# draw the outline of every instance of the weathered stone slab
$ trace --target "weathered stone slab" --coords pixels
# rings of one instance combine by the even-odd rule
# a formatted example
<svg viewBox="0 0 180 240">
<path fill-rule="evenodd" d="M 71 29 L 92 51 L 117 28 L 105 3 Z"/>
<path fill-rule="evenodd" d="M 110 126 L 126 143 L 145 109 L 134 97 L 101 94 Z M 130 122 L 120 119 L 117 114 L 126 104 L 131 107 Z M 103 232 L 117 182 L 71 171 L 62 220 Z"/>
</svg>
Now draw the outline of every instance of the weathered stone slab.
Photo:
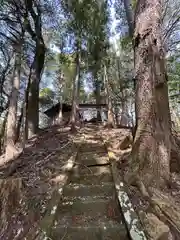
<svg viewBox="0 0 180 240">
<path fill-rule="evenodd" d="M 70 178 L 70 183 L 82 184 L 87 185 L 91 185 L 105 183 L 112 182 L 113 180 L 112 174 L 108 173 L 103 173 L 95 176 L 94 174 L 80 175 L 78 175 L 72 174 Z"/>
<path fill-rule="evenodd" d="M 111 196 L 115 190 L 114 188 L 114 184 L 110 183 L 101 183 L 103 184 L 96 185 L 92 185 L 74 184 L 67 185 L 64 187 L 63 194 L 65 196 L 70 196 L 68 197 L 77 196 L 91 196 L 95 195 L 106 196 Z"/>
<path fill-rule="evenodd" d="M 52 234 L 51 239 L 56 240 L 61 240 L 59 239 L 68 240 L 98 240 L 102 239 L 107 240 L 129 240 L 126 230 L 123 225 L 119 225 L 111 227 L 112 226 L 108 226 L 104 225 L 104 227 L 102 222 L 102 226 L 97 227 L 93 226 L 84 227 L 78 226 L 80 227 L 71 227 L 67 228 L 66 226 L 63 226 L 55 228 Z"/>
<path fill-rule="evenodd" d="M 86 166 L 94 165 L 99 164 L 105 164 L 109 163 L 109 159 L 107 155 L 107 153 L 105 153 L 90 152 L 86 153 L 81 154 L 83 153 L 81 153 L 78 158 L 78 163 L 79 163 Z"/>
<path fill-rule="evenodd" d="M 94 174 L 92 175 L 97 176 L 103 174 L 112 174 L 110 166 L 92 167 L 88 167 L 84 165 L 78 164 L 73 168 L 73 173 L 77 176 L 81 175 Z"/>
</svg>

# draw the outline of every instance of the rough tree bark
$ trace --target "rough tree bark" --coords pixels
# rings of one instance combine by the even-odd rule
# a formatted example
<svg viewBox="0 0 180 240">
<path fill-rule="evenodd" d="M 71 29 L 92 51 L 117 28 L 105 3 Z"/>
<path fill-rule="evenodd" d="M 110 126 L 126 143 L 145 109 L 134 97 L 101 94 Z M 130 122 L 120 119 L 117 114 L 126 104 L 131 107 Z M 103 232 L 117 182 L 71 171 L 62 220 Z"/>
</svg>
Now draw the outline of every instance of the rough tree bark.
<svg viewBox="0 0 180 240">
<path fill-rule="evenodd" d="M 126 14 L 127 22 L 128 24 L 129 36 L 133 38 L 135 24 L 134 23 L 134 11 L 132 7 L 132 0 L 123 0 Z M 122 121 L 121 124 L 125 124 L 126 126 L 128 125 L 127 118 L 123 117 L 125 111 L 125 113 L 127 113 L 126 108 L 127 110 L 126 102 L 124 105 L 122 102 L 122 119 L 121 117 Z M 135 123 L 135 127 L 134 129 L 136 129 L 137 126 L 136 125 L 137 123 Z M 135 80 L 134 83 L 135 85 Z M 136 114 L 136 109 L 135 112 Z M 133 136 L 134 138 L 134 133 Z M 137 118 L 136 121 L 137 122 Z M 133 131 L 135 132 L 135 130 Z M 135 90 L 135 87 L 134 88 Z M 124 111 L 123 110 L 124 108 Z"/>
<path fill-rule="evenodd" d="M 169 180 L 170 174 L 170 163 L 171 141 L 171 132 L 170 113 L 168 95 L 167 77 L 166 72 L 165 61 L 162 38 L 161 35 L 161 24 L 162 0 L 139 0 L 137 4 L 135 15 L 134 51 L 135 53 L 135 67 L 136 89 L 136 103 L 137 123 L 137 127 L 132 150 L 132 168 L 131 181 L 138 180 L 137 177 L 147 186 L 154 186 L 159 187 Z"/>
</svg>

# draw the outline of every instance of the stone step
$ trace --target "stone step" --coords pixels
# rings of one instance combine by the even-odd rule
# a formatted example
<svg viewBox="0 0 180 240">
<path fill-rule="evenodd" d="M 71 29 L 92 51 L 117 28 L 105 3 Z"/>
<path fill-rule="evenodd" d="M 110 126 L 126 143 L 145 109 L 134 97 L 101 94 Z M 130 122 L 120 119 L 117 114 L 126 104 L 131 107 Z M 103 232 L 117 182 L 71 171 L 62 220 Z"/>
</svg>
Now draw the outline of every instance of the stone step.
<svg viewBox="0 0 180 240">
<path fill-rule="evenodd" d="M 104 196 L 112 196 L 115 191 L 115 187 L 113 183 L 103 183 L 100 185 L 93 185 L 75 184 L 71 184 L 73 183 L 66 185 L 63 190 L 63 196 L 70 197 L 87 196 L 99 196 L 97 195 Z"/>
<path fill-rule="evenodd" d="M 113 178 L 111 174 L 109 173 L 103 173 L 101 174 L 96 176 L 92 174 L 83 175 L 79 175 L 73 174 L 70 176 L 69 181 L 71 183 L 81 184 L 88 185 L 99 184 L 103 183 L 112 182 L 113 180 Z"/>
<path fill-rule="evenodd" d="M 106 199 L 105 198 L 84 200 L 84 201 L 76 199 L 72 201 L 64 201 L 59 204 L 56 213 L 55 221 L 57 226 L 61 225 L 72 226 L 79 226 L 77 225 L 87 226 L 95 224 L 95 226 L 99 225 L 102 222 L 111 222 L 117 224 L 123 224 L 123 218 L 117 201 L 114 196 L 114 198 Z"/>
<path fill-rule="evenodd" d="M 131 239 L 128 236 L 126 229 L 124 225 L 115 225 L 111 226 L 106 224 L 101 223 L 99 226 L 93 226 L 83 227 L 81 226 L 77 227 L 73 227 L 71 226 L 67 228 L 66 226 L 59 226 L 55 228 L 52 229 L 51 238 L 49 239 L 58 240 L 62 239 L 65 240 L 127 240 Z"/>
<path fill-rule="evenodd" d="M 83 175 L 92 174 L 96 176 L 98 175 L 105 174 L 112 174 L 111 169 L 111 167 L 110 166 L 106 166 L 88 167 L 84 165 L 80 164 L 76 164 L 73 169 L 72 172 L 73 173 L 78 176 L 79 175 Z"/>
<path fill-rule="evenodd" d="M 109 159 L 107 153 L 99 153 L 95 152 L 87 153 L 83 152 L 78 155 L 78 159 L 77 163 L 79 163 L 86 166 L 98 164 L 104 164 L 109 163 Z"/>
<path fill-rule="evenodd" d="M 89 143 L 82 143 L 79 150 L 81 151 L 79 152 L 94 152 L 98 153 L 96 152 L 100 153 L 98 152 L 103 153 L 107 153 L 105 146 L 102 144 L 97 143 L 93 144 Z"/>
<path fill-rule="evenodd" d="M 104 198 L 103 199 L 107 200 L 109 199 L 113 199 L 113 196 L 96 195 L 95 195 L 91 196 L 74 196 L 76 197 L 72 196 L 71 197 L 67 196 L 64 196 L 63 199 L 65 201 L 70 201 L 70 202 L 78 200 L 83 201 L 91 201 L 89 200 L 94 201 Z"/>
</svg>

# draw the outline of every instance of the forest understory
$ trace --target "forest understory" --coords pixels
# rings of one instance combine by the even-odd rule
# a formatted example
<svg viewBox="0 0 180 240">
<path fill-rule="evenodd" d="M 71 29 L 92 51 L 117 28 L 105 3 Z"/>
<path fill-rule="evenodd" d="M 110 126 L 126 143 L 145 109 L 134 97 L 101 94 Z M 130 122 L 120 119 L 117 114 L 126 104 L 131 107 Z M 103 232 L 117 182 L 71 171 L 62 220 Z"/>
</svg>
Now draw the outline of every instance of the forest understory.
<svg viewBox="0 0 180 240">
<path fill-rule="evenodd" d="M 62 183 L 66 180 L 66 176 L 60 173 L 64 166 L 75 150 L 73 140 L 75 136 L 71 132 L 69 127 L 61 128 L 59 126 L 55 126 L 48 129 L 44 129 L 41 133 L 27 141 L 27 147 L 20 155 L 20 156 L 0 167 L 0 184 L 1 188 L 0 193 L 0 239 L 33 239 L 37 236 L 41 235 L 43 238 L 43 229 L 48 228 L 48 216 L 51 216 L 48 207 L 52 201 L 53 205 L 57 199 L 57 193 Z M 43 218 L 47 219 L 47 223 L 43 223 L 43 228 L 40 223 Z"/>
</svg>

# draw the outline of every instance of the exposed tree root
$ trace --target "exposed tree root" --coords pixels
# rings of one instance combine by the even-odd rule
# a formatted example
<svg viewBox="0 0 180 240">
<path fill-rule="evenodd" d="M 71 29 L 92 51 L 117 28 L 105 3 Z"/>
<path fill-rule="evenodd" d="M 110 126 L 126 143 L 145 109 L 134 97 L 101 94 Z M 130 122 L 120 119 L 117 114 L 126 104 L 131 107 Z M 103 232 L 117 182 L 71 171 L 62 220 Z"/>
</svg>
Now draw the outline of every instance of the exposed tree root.
<svg viewBox="0 0 180 240">
<path fill-rule="evenodd" d="M 180 207 L 177 207 L 175 202 L 172 197 L 168 196 L 170 195 L 161 191 L 155 188 L 148 188 L 144 185 L 142 181 L 136 179 L 136 187 L 139 191 L 142 199 L 146 202 L 148 207 L 142 211 L 141 209 L 137 209 L 139 216 L 147 234 L 148 239 L 155 240 L 171 240 L 180 239 Z"/>
<path fill-rule="evenodd" d="M 76 125 L 75 124 L 71 124 L 71 131 L 72 133 L 76 133 L 77 131 Z"/>
<path fill-rule="evenodd" d="M 128 179 L 128 183 L 136 187 L 139 191 L 144 201 L 148 202 L 148 207 L 145 212 L 140 210 L 138 211 L 141 221 L 145 228 L 145 230 L 148 234 L 149 239 L 154 240 L 171 240 L 180 239 L 180 207 L 177 207 L 175 202 L 171 196 L 163 191 L 156 188 L 151 187 L 147 187 L 140 178 L 134 175 L 131 175 L 131 179 Z"/>
<path fill-rule="evenodd" d="M 141 211 L 139 214 L 140 218 L 143 223 L 144 226 L 146 230 L 146 234 L 149 240 L 173 240 L 172 233 L 171 235 L 170 228 L 160 220 L 159 219 L 159 218 L 152 213 L 146 213 Z"/>
<path fill-rule="evenodd" d="M 119 124 L 115 125 L 118 127 L 116 128 L 123 129 L 128 129 L 132 131 L 133 127 L 129 126 L 119 125 L 121 124 L 117 125 Z"/>
<path fill-rule="evenodd" d="M 118 147 L 120 150 L 124 150 L 128 148 L 132 145 L 133 141 L 132 137 L 130 136 L 132 135 L 127 135 L 129 136 L 124 137 L 124 139 L 120 142 Z"/>
<path fill-rule="evenodd" d="M 110 129 L 115 128 L 115 125 L 112 123 L 106 123 L 104 126 L 104 128 L 106 128 Z"/>
<path fill-rule="evenodd" d="M 179 234 L 180 237 L 180 207 L 176 206 L 176 204 L 174 200 L 171 196 L 168 196 L 156 189 L 153 189 L 152 205 L 153 207 L 153 205 L 158 207 L 161 214 L 160 216 L 159 214 L 159 219 L 162 215 L 163 220 L 164 220 L 169 224 L 170 224 L 172 228 L 176 230 Z"/>
<path fill-rule="evenodd" d="M 152 160 L 148 158 L 156 155 L 146 156 L 150 149 L 144 149 L 144 153 L 141 152 L 140 154 L 136 156 L 137 158 L 132 159 L 132 152 L 129 157 L 130 167 L 124 177 L 125 180 L 129 186 L 135 186 L 139 190 L 140 194 L 144 200 L 148 202 L 148 209 L 144 212 L 139 211 L 139 215 L 149 236 L 149 239 L 156 240 L 171 240 L 180 239 L 180 205 L 178 208 L 175 202 L 171 195 L 170 191 L 169 186 L 171 186 L 171 178 L 164 179 L 161 183 L 156 185 L 155 173 L 149 167 L 148 161 Z M 172 138 L 172 146 L 171 153 L 176 159 L 178 166 L 180 166 L 180 152 L 178 148 L 178 144 L 179 140 L 175 138 Z M 154 158 L 153 162 L 157 160 Z"/>
<path fill-rule="evenodd" d="M 149 205 L 149 209 L 151 212 L 151 216 L 154 215 L 154 218 L 158 219 L 164 226 L 163 227 L 163 231 L 166 233 L 162 233 L 163 238 L 161 237 L 160 239 L 174 239 L 171 235 L 178 237 L 177 239 L 179 239 L 180 235 L 180 208 L 178 208 L 172 198 L 164 193 L 156 189 L 152 189 L 152 197 L 148 199 Z M 149 212 L 146 216 L 148 217 Z"/>
</svg>

